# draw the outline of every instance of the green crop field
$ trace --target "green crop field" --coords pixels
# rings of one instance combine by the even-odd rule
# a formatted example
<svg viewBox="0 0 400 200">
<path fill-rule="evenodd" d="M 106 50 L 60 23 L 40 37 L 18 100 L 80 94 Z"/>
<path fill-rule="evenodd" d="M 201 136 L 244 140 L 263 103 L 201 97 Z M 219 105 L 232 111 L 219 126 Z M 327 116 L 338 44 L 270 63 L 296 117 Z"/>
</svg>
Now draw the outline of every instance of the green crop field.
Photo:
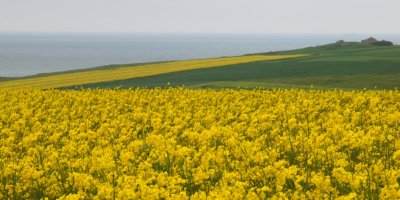
<svg viewBox="0 0 400 200">
<path fill-rule="evenodd" d="M 298 54 L 294 55 L 254 55 L 231 57 L 216 58 L 192 60 L 178 61 L 146 64 L 130 66 L 111 67 L 109 68 L 106 67 L 101 69 L 97 68 L 90 70 L 81 70 L 69 72 L 49 74 L 40 76 L 36 76 L 19 79 L 0 82 L 0 88 L 32 88 L 45 89 L 69 87 L 77 85 L 93 84 L 136 78 L 153 76 L 167 73 L 191 70 L 196 69 L 201 69 L 217 67 L 242 63 L 258 62 L 267 60 L 269 61 L 287 59 L 302 57 L 307 56 L 302 54 Z"/>
<path fill-rule="evenodd" d="M 367 45 L 354 42 L 343 45 L 339 43 L 288 51 L 254 54 L 245 56 L 276 56 L 280 59 L 258 58 L 254 60 L 240 61 L 232 60 L 236 57 L 222 58 L 225 64 L 218 64 L 219 60 L 208 59 L 213 62 L 217 60 L 217 64 L 206 64 L 207 60 L 182 61 L 162 63 L 135 64 L 107 66 L 75 71 L 37 75 L 18 79 L 0 78 L 0 87 L 18 87 L 33 86 L 41 88 L 61 88 L 65 89 L 88 88 L 114 88 L 119 87 L 123 88 L 138 87 L 160 87 L 183 86 L 190 88 L 210 88 L 214 89 L 227 88 L 308 88 L 313 87 L 323 89 L 339 88 L 344 89 L 393 89 L 400 86 L 400 46 L 383 46 Z M 292 59 L 282 59 L 278 56 L 286 56 Z M 175 68 L 177 63 L 180 68 Z M 118 71 L 122 69 L 126 71 Z"/>
<path fill-rule="evenodd" d="M 321 46 L 281 52 L 269 53 L 268 55 L 275 55 L 308 54 L 309 56 L 285 60 L 265 61 L 237 64 L 215 68 L 200 69 L 163 74 L 154 76 L 82 85 L 78 87 L 91 88 L 111 88 L 120 87 L 124 88 L 133 87 L 154 87 L 183 86 L 193 88 L 252 88 L 308 88 L 312 85 L 317 88 L 366 89 L 393 89 L 400 86 L 400 46 L 383 46 L 365 45 L 358 43 L 349 43 L 346 47 L 339 44 L 332 44 Z"/>
</svg>

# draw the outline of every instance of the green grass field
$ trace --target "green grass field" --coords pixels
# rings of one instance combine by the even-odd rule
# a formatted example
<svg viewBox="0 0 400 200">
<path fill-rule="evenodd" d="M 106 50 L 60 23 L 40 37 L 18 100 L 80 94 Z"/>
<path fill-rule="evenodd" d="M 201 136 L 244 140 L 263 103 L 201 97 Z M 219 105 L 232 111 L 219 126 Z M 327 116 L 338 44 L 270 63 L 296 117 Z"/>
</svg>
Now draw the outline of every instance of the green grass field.
<svg viewBox="0 0 400 200">
<path fill-rule="evenodd" d="M 309 54 L 310 56 L 286 60 L 268 61 L 263 61 L 251 63 L 238 64 L 221 67 L 177 72 L 154 76 L 84 85 L 70 88 L 111 88 L 120 87 L 124 88 L 135 87 L 152 87 L 183 86 L 191 88 L 249 88 L 309 88 L 312 84 L 315 88 L 368 89 L 393 89 L 400 86 L 400 46 L 381 46 L 365 45 L 358 43 L 352 43 L 347 46 L 343 46 L 339 44 L 332 44 L 316 47 L 281 52 L 269 53 L 272 54 Z"/>
<path fill-rule="evenodd" d="M 45 89 L 71 87 L 76 85 L 95 84 L 114 81 L 153 76 L 175 72 L 188 71 L 196 69 L 201 69 L 219 67 L 229 65 L 248 63 L 264 61 L 268 60 L 269 61 L 295 58 L 307 56 L 302 54 L 291 55 L 254 55 L 230 57 L 203 59 L 178 61 L 174 61 L 158 63 L 151 63 L 139 65 L 112 67 L 102 69 L 96 68 L 89 70 L 83 70 L 68 72 L 42 75 L 7 81 L 0 82 L 0 88 L 30 88 Z"/>
<path fill-rule="evenodd" d="M 309 88 L 312 84 L 314 88 L 329 89 L 333 88 L 348 89 L 392 89 L 400 87 L 400 46 L 381 46 L 367 45 L 353 42 L 344 46 L 338 43 L 320 46 L 294 50 L 278 52 L 254 54 L 253 55 L 297 55 L 305 54 L 310 56 L 289 59 L 277 60 L 267 60 L 226 65 L 217 67 L 192 69 L 182 71 L 176 70 L 173 72 L 160 74 L 150 75 L 127 79 L 121 79 L 115 78 L 115 80 L 75 85 L 69 85 L 61 88 L 65 89 L 88 88 L 114 88 L 119 87 L 123 88 L 138 87 L 159 87 L 182 86 L 190 88 L 211 88 L 216 89 L 229 88 Z M 115 70 L 122 67 L 124 68 L 141 66 L 144 64 L 131 64 L 127 65 L 114 65 L 74 71 L 38 75 L 29 77 L 18 78 L 22 83 L 28 79 L 37 78 L 46 78 L 58 75 L 69 75 L 72 73 L 84 73 L 93 72 L 100 70 Z M 0 78 L 0 84 L 9 82 L 9 78 Z"/>
</svg>

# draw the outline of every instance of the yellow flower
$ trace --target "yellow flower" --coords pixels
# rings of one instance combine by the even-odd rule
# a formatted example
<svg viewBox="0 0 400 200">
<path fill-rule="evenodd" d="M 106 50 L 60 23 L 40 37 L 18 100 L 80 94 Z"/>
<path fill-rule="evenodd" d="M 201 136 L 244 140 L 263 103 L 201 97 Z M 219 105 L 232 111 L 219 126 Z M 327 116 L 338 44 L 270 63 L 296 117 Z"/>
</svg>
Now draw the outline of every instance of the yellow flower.
<svg viewBox="0 0 400 200">
<path fill-rule="evenodd" d="M 368 194 L 374 194 L 373 198 L 399 199 L 400 157 L 400 91 L 331 91 L 283 89 L 263 90 L 195 90 L 171 87 L 167 89 L 102 89 L 75 91 L 61 90 L 0 90 L 0 181 L 0 199 L 28 199 L 37 198 L 60 199 L 243 199 L 358 199 L 371 198 Z"/>
</svg>

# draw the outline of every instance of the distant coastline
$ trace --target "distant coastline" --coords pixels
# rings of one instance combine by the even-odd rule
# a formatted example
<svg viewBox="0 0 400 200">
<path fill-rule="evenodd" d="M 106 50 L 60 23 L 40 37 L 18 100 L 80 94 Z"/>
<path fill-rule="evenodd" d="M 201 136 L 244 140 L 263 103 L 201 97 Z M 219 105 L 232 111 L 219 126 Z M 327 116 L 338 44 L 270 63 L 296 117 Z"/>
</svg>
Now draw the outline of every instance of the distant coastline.
<svg viewBox="0 0 400 200">
<path fill-rule="evenodd" d="M 106 33 L 36 33 L 0 32 L 0 66 L 1 70 L 0 77 L 16 77 L 33 75 L 37 74 L 80 69 L 84 69 L 92 67 L 116 64 L 137 63 L 177 60 L 197 59 L 226 56 L 232 56 L 264 52 L 288 50 L 331 43 L 341 39 L 348 41 L 359 41 L 371 35 L 343 34 L 230 34 L 143 34 L 122 33 L 118 34 Z M 384 38 L 398 44 L 400 40 L 400 35 L 377 35 L 376 38 Z"/>
</svg>

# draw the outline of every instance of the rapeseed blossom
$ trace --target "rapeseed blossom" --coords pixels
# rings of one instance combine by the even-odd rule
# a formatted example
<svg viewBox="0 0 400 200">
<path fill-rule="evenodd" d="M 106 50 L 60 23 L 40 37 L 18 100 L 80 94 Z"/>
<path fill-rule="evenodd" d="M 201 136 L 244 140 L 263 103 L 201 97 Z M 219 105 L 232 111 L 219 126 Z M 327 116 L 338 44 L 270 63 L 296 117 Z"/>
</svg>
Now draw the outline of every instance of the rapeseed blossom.
<svg viewBox="0 0 400 200">
<path fill-rule="evenodd" d="M 181 88 L 164 89 L 142 89 L 114 90 L 106 89 L 75 91 L 55 90 L 0 90 L 0 199 L 7 199 L 189 199 L 351 199 L 400 199 L 400 91 L 348 91 L 334 90 L 330 91 L 308 90 L 193 90 Z"/>
</svg>

